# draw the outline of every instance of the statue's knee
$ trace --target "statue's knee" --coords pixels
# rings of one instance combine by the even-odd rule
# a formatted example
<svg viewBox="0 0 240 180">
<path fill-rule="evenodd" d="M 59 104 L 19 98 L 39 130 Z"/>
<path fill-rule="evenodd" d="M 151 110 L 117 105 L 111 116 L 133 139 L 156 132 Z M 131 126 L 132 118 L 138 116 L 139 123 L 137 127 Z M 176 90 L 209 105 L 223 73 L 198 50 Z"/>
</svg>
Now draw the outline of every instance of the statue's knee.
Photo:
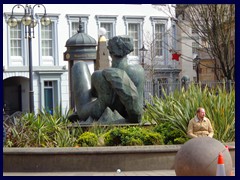
<svg viewBox="0 0 240 180">
<path fill-rule="evenodd" d="M 96 71 L 92 74 L 91 79 L 93 83 L 96 83 L 103 80 L 104 79 L 102 73 L 102 71 Z"/>
</svg>

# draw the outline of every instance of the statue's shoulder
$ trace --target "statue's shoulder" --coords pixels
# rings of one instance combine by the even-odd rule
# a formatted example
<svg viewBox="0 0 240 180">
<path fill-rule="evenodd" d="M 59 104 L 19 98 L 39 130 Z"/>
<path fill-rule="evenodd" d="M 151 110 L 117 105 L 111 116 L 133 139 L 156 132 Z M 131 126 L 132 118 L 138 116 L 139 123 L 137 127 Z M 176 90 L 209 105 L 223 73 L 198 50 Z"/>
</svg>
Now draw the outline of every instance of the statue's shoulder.
<svg viewBox="0 0 240 180">
<path fill-rule="evenodd" d="M 144 70 L 141 65 L 137 64 L 132 64 L 130 65 L 129 65 L 126 71 L 130 78 L 131 78 L 135 85 L 138 84 L 143 84 L 145 80 L 145 74 Z"/>
<path fill-rule="evenodd" d="M 141 65 L 137 64 L 130 64 L 127 68 L 127 72 L 133 74 L 140 75 L 144 75 L 144 70 Z"/>
</svg>

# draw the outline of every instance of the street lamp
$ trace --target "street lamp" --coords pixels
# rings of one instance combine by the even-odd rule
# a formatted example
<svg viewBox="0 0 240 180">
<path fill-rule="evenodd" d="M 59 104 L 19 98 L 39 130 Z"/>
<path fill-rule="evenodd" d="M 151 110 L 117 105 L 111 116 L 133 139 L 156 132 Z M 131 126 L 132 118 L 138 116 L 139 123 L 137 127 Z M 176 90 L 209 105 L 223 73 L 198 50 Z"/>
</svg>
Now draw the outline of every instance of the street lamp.
<svg viewBox="0 0 240 180">
<path fill-rule="evenodd" d="M 198 84 L 199 82 L 199 66 L 201 58 L 198 57 L 198 54 L 193 60 L 196 66 L 197 82 Z"/>
<path fill-rule="evenodd" d="M 15 7 L 19 7 L 17 8 L 23 7 L 24 11 L 24 16 L 23 16 L 21 21 L 22 23 L 25 27 L 25 38 L 29 39 L 28 40 L 28 44 L 29 60 L 29 109 L 30 113 L 33 113 L 34 111 L 34 99 L 32 71 L 32 38 L 34 38 L 34 28 L 37 24 L 37 20 L 35 18 L 34 9 L 36 6 L 38 7 L 42 6 L 44 9 L 44 14 L 41 19 L 41 23 L 43 26 L 47 26 L 51 23 L 51 19 L 47 16 L 45 6 L 42 4 L 35 4 L 32 8 L 31 5 L 26 4 L 25 6 L 18 4 L 12 8 L 12 13 L 10 17 L 7 22 L 7 23 L 10 27 L 14 27 L 17 26 L 18 22 L 18 20 L 14 17 L 14 13 L 13 12 Z"/>
<path fill-rule="evenodd" d="M 142 62 L 141 62 L 143 69 L 144 67 L 144 60 L 145 52 L 148 51 L 145 47 L 143 43 L 143 45 L 141 49 L 138 50 L 142 52 Z"/>
</svg>

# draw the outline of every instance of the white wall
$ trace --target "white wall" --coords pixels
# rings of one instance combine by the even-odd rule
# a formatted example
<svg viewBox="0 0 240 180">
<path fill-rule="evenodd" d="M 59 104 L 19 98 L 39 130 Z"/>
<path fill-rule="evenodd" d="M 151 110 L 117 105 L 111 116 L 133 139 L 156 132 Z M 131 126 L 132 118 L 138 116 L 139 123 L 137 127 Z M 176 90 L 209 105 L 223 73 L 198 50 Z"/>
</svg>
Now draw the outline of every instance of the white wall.
<svg viewBox="0 0 240 180">
<path fill-rule="evenodd" d="M 184 21 L 184 23 L 180 24 L 179 22 L 179 24 L 184 30 L 184 32 L 179 29 L 179 45 L 181 49 L 182 59 L 180 63 L 181 68 L 182 70 L 180 74 L 181 77 L 180 78 L 186 75 L 190 78 L 190 81 L 193 81 L 193 77 L 196 77 L 196 72 L 193 68 L 193 59 L 196 57 L 193 57 L 192 50 L 192 40 L 187 36 L 185 32 L 191 33 L 190 25 L 185 25 L 189 22 Z"/>
</svg>

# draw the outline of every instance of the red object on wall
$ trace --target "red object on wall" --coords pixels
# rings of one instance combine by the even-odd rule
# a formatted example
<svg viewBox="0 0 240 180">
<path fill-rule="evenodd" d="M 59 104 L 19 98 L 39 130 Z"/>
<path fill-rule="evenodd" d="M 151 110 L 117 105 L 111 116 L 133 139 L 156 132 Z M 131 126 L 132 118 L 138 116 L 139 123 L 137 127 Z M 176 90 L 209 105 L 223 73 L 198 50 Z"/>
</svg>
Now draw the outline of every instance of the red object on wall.
<svg viewBox="0 0 240 180">
<path fill-rule="evenodd" d="M 174 60 L 179 61 L 179 56 L 180 58 L 181 54 L 175 53 L 173 54 L 172 55 L 172 60 Z"/>
</svg>

